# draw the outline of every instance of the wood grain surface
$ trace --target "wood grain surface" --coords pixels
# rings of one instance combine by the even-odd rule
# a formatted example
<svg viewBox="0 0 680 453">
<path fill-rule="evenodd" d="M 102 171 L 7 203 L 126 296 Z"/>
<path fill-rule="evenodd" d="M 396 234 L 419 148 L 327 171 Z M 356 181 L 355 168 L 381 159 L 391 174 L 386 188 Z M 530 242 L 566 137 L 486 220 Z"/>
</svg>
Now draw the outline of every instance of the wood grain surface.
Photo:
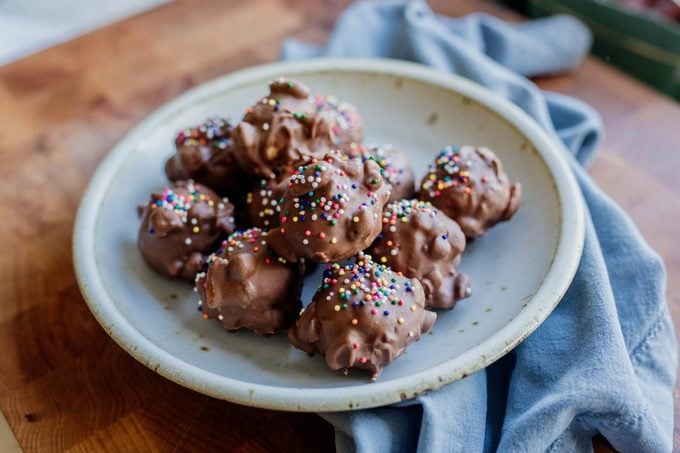
<svg viewBox="0 0 680 453">
<path fill-rule="evenodd" d="M 181 0 L 0 68 L 0 193 L 5 211 L 0 227 L 0 408 L 25 451 L 91 451 L 95 449 L 142 450 L 327 451 L 333 448 L 332 428 L 315 415 L 274 412 L 243 407 L 208 398 L 167 381 L 130 358 L 105 334 L 88 310 L 78 290 L 71 263 L 71 236 L 75 212 L 84 189 L 98 162 L 125 133 L 153 109 L 192 86 L 234 70 L 277 58 L 282 39 L 290 35 L 319 42 L 324 39 L 347 0 L 320 2 L 313 0 L 189 1 Z M 675 175 L 680 166 L 680 107 L 596 59 L 588 59 L 575 73 L 537 80 L 542 87 L 579 97 L 600 110 L 608 132 L 604 147 L 590 173 L 632 216 L 645 236 L 666 261 L 669 277 L 668 301 L 677 327 L 680 322 L 680 243 L 677 239 L 680 204 L 680 179 Z M 494 5 L 472 0 L 452 2 L 432 1 L 437 11 L 455 16 L 480 9 L 512 19 L 518 18 Z"/>
</svg>

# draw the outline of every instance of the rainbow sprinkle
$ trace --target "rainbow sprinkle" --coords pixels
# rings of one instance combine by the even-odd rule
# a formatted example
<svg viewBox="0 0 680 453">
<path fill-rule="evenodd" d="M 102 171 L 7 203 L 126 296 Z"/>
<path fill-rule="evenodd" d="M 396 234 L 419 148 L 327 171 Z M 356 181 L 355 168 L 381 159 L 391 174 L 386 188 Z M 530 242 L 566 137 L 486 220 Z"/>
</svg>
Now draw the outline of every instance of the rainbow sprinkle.
<svg viewBox="0 0 680 453">
<path fill-rule="evenodd" d="M 377 145 L 370 145 L 368 146 L 351 143 L 343 153 L 343 160 L 360 159 L 364 163 L 369 160 L 373 160 L 379 165 L 381 174 L 387 182 L 394 186 L 400 186 L 402 183 L 402 178 L 406 170 L 397 166 L 389 156 L 387 151 L 384 147 Z"/>
<path fill-rule="evenodd" d="M 256 207 L 257 211 L 256 215 L 262 220 L 262 224 L 267 228 L 271 227 L 273 222 L 278 222 L 278 217 L 281 211 L 280 204 L 286 200 L 282 197 L 277 198 L 273 188 L 267 185 L 267 180 L 264 179 L 260 181 L 260 188 L 254 192 L 249 192 L 246 196 L 246 204 L 251 205 L 256 201 L 255 194 L 259 195 L 259 205 Z"/>
<path fill-rule="evenodd" d="M 201 192 L 201 185 L 192 183 L 194 181 L 188 181 L 186 189 L 189 193 L 186 195 L 177 192 L 167 186 L 162 191 L 160 198 L 154 197 L 150 203 L 150 208 L 154 209 L 161 208 L 172 210 L 181 220 L 185 225 L 188 221 L 188 212 L 192 205 L 205 200 L 210 206 L 214 206 L 214 201 L 205 194 Z M 198 228 L 196 225 L 194 229 Z"/>
<path fill-rule="evenodd" d="M 196 274 L 194 291 L 198 293 L 200 285 L 204 290 L 207 284 L 205 279 L 209 268 L 217 258 L 222 258 L 228 261 L 231 255 L 248 247 L 250 247 L 251 252 L 255 254 L 266 253 L 264 261 L 267 265 L 275 263 L 286 264 L 286 260 L 278 256 L 269 248 L 267 240 L 268 232 L 262 230 L 258 228 L 249 228 L 251 229 L 237 231 L 233 233 L 226 239 L 222 241 L 218 249 L 209 255 L 202 271 Z M 199 311 L 204 302 L 199 298 L 198 303 Z"/>
<path fill-rule="evenodd" d="M 397 230 L 397 225 L 401 223 L 408 223 L 413 215 L 427 215 L 431 217 L 436 217 L 439 211 L 429 202 L 425 201 L 404 199 L 391 202 L 387 204 L 383 212 L 382 222 L 383 224 L 383 233 L 386 228 L 394 234 Z M 389 255 L 393 256 L 397 256 L 400 252 L 399 244 L 390 239 L 385 241 L 386 251 L 389 250 Z M 379 262 L 385 264 L 389 261 L 387 256 L 379 256 Z M 382 232 L 375 241 L 381 241 L 385 238 Z M 448 236 L 443 236 L 444 240 Z"/>
<path fill-rule="evenodd" d="M 444 190 L 461 185 L 466 185 L 469 181 L 469 175 L 468 166 L 463 164 L 459 152 L 459 147 L 449 146 L 440 151 L 433 164 L 430 164 L 427 175 L 422 184 L 422 189 L 428 192 L 431 197 L 439 197 Z M 441 172 L 445 173 L 443 177 L 438 177 Z"/>
<path fill-rule="evenodd" d="M 209 145 L 216 149 L 226 149 L 229 145 L 232 127 L 227 120 L 220 117 L 210 117 L 199 126 L 192 128 L 187 128 L 179 132 L 176 137 L 175 142 L 176 146 L 204 146 Z"/>
<path fill-rule="evenodd" d="M 327 265 L 321 285 L 317 288 L 317 294 L 328 290 L 325 300 L 332 301 L 336 293 L 341 302 L 334 305 L 334 311 L 339 312 L 354 309 L 365 309 L 375 316 L 380 315 L 386 317 L 393 315 L 390 311 L 390 306 L 405 306 L 405 301 L 399 297 L 403 281 L 403 287 L 408 293 L 413 290 L 410 280 L 404 280 L 401 273 L 397 273 L 387 266 L 374 262 L 371 257 L 363 253 L 358 254 L 355 264 L 341 265 L 337 263 Z M 413 304 L 409 308 L 410 312 L 414 312 L 419 308 Z M 401 325 L 404 321 L 403 316 L 399 316 L 396 321 Z M 356 324 L 356 318 L 352 318 L 352 324 Z"/>
<path fill-rule="evenodd" d="M 281 233 L 286 233 L 286 223 L 306 223 L 310 226 L 304 232 L 303 244 L 309 244 L 309 238 L 326 239 L 326 232 L 314 229 L 321 223 L 333 228 L 347 216 L 346 206 L 352 198 L 361 195 L 360 186 L 356 184 L 338 183 L 328 183 L 333 185 L 330 197 L 315 195 L 326 172 L 333 171 L 340 177 L 344 177 L 345 173 L 342 169 L 333 167 L 333 157 L 328 156 L 323 160 L 313 159 L 309 165 L 300 166 L 297 173 L 291 176 L 288 187 L 299 185 L 307 186 L 310 191 L 292 199 L 292 207 L 284 210 L 281 217 Z M 370 190 L 366 193 L 366 201 L 361 202 L 356 211 L 362 211 L 379 202 L 378 193 Z M 337 238 L 331 236 L 328 241 L 332 244 L 337 243 Z M 353 222 L 359 222 L 359 216 L 353 216 Z"/>
<path fill-rule="evenodd" d="M 346 102 L 338 100 L 334 95 L 318 95 L 314 98 L 314 102 L 317 108 L 317 113 L 323 110 L 329 109 L 339 113 L 335 116 L 337 121 L 332 130 L 336 137 L 339 135 L 341 131 L 350 129 L 361 123 L 361 118 L 356 108 L 352 105 Z"/>
</svg>

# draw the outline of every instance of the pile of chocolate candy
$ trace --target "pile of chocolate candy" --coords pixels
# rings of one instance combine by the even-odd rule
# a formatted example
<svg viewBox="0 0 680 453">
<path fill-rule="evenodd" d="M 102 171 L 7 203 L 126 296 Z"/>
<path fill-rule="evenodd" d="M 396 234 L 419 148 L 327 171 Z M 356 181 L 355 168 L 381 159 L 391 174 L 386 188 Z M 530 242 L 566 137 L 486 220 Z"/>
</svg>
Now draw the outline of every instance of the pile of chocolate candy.
<svg viewBox="0 0 680 453">
<path fill-rule="evenodd" d="M 199 308 L 206 319 L 218 319 L 228 331 L 250 329 L 265 336 L 286 330 L 292 345 L 310 354 L 320 353 L 332 369 L 362 368 L 370 371 L 373 379 L 408 346 L 431 328 L 437 317 L 435 309 L 449 309 L 472 293 L 468 276 L 456 271 L 468 240 L 485 234 L 495 223 L 510 219 L 520 205 L 520 185 L 509 181 L 498 158 L 487 147 L 449 146 L 439 152 L 417 188 L 407 155 L 390 145 L 364 145 L 363 120 L 356 108 L 331 96 L 314 95 L 301 83 L 280 78 L 269 85 L 270 93 L 250 107 L 236 126 L 221 118 L 211 118 L 196 127 L 180 131 L 175 140 L 176 150 L 164 167 L 171 184 L 152 196 L 140 210 L 139 250 L 150 266 L 164 276 L 192 281 L 200 297 Z M 316 293 L 302 313 L 301 293 L 304 276 L 317 262 L 327 265 Z"/>
</svg>

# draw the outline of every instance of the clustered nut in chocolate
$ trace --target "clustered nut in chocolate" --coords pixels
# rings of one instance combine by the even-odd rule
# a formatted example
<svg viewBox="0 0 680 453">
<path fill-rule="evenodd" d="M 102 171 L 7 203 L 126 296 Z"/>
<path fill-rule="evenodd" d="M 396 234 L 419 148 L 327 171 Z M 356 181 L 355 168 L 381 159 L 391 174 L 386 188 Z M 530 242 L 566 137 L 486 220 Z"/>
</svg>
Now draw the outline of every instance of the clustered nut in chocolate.
<svg viewBox="0 0 680 453">
<path fill-rule="evenodd" d="M 309 89 L 301 83 L 279 78 L 270 84 L 270 93 L 248 109 L 243 119 L 236 127 L 233 134 L 236 158 L 244 170 L 261 177 L 278 180 L 285 177 L 301 163 L 313 157 L 321 157 L 329 150 L 353 141 L 361 141 L 363 133 L 362 120 L 355 108 L 345 103 L 341 103 L 332 98 L 311 95 Z"/>
<path fill-rule="evenodd" d="M 139 207 L 142 220 L 138 235 L 138 246 L 142 255 L 152 269 L 168 277 L 177 277 L 192 281 L 202 266 L 206 255 L 210 252 L 220 237 L 231 233 L 234 229 L 233 206 L 227 198 L 221 198 L 214 192 L 206 187 L 191 181 L 179 181 L 170 187 L 166 187 L 159 193 L 153 193 L 149 203 L 144 207 Z"/>
<path fill-rule="evenodd" d="M 467 274 L 456 273 L 456 267 L 459 263 L 466 244 L 465 237 L 457 223 L 449 218 L 430 203 L 417 200 L 401 200 L 388 203 L 383 212 L 383 231 L 367 251 L 377 261 L 390 267 L 396 272 L 400 272 L 407 277 L 416 278 L 420 281 L 424 289 L 426 300 L 426 308 L 437 309 L 452 309 L 457 301 L 472 295 Z"/>
<path fill-rule="evenodd" d="M 200 294 L 199 307 L 206 319 L 218 319 L 229 332 L 245 328 L 261 334 L 272 334 L 288 328 L 296 319 L 302 306 L 300 298 L 304 271 L 302 263 L 289 263 L 273 253 L 269 247 L 267 233 L 257 228 L 234 233 L 221 243 L 219 249 L 208 257 L 205 269 L 196 275 L 196 291 Z"/>
<path fill-rule="evenodd" d="M 358 159 L 344 160 L 339 152 L 330 152 L 321 159 L 314 159 L 300 167 L 290 179 L 281 204 L 281 223 L 271 240 L 272 248 L 280 255 L 290 261 L 307 259 L 318 262 L 336 262 L 353 256 L 370 245 L 382 229 L 382 210 L 390 195 L 389 186 L 382 178 L 379 165 L 373 160 L 362 161 Z"/>
<path fill-rule="evenodd" d="M 482 235 L 496 223 L 510 219 L 520 204 L 521 185 L 510 182 L 495 154 L 485 147 L 448 147 L 438 154 L 419 186 L 415 187 L 413 169 L 405 153 L 391 145 L 363 145 L 363 120 L 355 107 L 331 96 L 313 95 L 304 84 L 281 78 L 269 84 L 269 93 L 250 107 L 236 127 L 216 116 L 195 127 L 181 131 L 175 139 L 176 153 L 165 163 L 166 176 L 176 184 L 152 195 L 151 202 L 141 210 L 142 222 L 139 232 L 139 249 L 150 266 L 161 274 L 194 281 L 203 318 L 219 320 L 228 332 L 247 328 L 265 336 L 287 330 L 292 345 L 310 354 L 321 353 L 332 370 L 358 368 L 370 371 L 373 380 L 413 342 L 430 330 L 438 315 L 430 309 L 449 309 L 472 293 L 467 275 L 457 271 L 467 240 Z M 329 263 L 311 303 L 300 315 L 303 278 L 318 262 Z M 233 234 L 235 213 L 241 229 Z M 343 262 L 352 257 L 354 264 Z"/>
<path fill-rule="evenodd" d="M 439 153 L 421 183 L 419 199 L 432 202 L 432 204 L 458 223 L 468 239 L 484 235 L 490 227 L 501 221 L 509 220 L 519 207 L 521 196 L 521 184 L 511 183 L 504 171 L 501 162 L 491 150 L 484 147 L 463 146 L 461 147 L 447 147 Z"/>
<path fill-rule="evenodd" d="M 233 154 L 233 146 L 231 138 L 233 128 L 226 119 L 218 117 L 211 117 L 197 127 L 184 129 L 177 134 L 175 141 L 176 153 L 169 158 L 165 165 L 165 173 L 170 181 L 189 180 L 204 184 L 220 194 L 236 199 L 244 182 L 243 173 L 237 163 Z"/>
<path fill-rule="evenodd" d="M 246 208 L 250 225 L 267 230 L 277 227 L 280 223 L 280 204 L 288 184 L 287 178 L 279 182 L 262 179 L 258 187 L 246 195 Z"/>
<path fill-rule="evenodd" d="M 381 167 L 381 173 L 384 178 L 391 186 L 391 192 L 390 201 L 413 197 L 415 193 L 414 177 L 410 162 L 404 152 L 389 144 L 381 145 L 371 145 L 367 146 L 353 143 L 342 150 L 343 154 L 350 159 L 360 159 L 364 162 L 367 160 L 374 160 Z"/>
<path fill-rule="evenodd" d="M 323 356 L 332 370 L 355 368 L 370 370 L 373 380 L 377 379 L 383 367 L 395 360 L 408 346 L 430 330 L 436 319 L 436 313 L 424 309 L 425 296 L 418 279 L 409 279 L 398 274 L 387 267 L 371 261 L 371 256 L 360 254 L 354 264 L 345 265 L 335 264 L 329 265 L 323 275 L 323 280 L 312 301 L 288 332 L 288 337 L 294 346 L 310 354 L 318 353 Z"/>
</svg>

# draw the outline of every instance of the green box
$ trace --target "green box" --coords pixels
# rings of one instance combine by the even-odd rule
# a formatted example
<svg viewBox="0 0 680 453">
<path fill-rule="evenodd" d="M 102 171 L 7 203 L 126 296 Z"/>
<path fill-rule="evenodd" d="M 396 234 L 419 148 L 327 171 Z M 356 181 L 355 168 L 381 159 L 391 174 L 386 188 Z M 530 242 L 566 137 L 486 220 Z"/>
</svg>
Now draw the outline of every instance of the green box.
<svg viewBox="0 0 680 453">
<path fill-rule="evenodd" d="M 603 58 L 641 80 L 680 100 L 680 29 L 679 25 L 626 9 L 610 1 L 600 0 L 529 0 L 529 13 L 533 16 L 543 16 L 557 14 L 569 14 L 578 18 L 590 27 L 594 35 L 593 53 Z"/>
</svg>

